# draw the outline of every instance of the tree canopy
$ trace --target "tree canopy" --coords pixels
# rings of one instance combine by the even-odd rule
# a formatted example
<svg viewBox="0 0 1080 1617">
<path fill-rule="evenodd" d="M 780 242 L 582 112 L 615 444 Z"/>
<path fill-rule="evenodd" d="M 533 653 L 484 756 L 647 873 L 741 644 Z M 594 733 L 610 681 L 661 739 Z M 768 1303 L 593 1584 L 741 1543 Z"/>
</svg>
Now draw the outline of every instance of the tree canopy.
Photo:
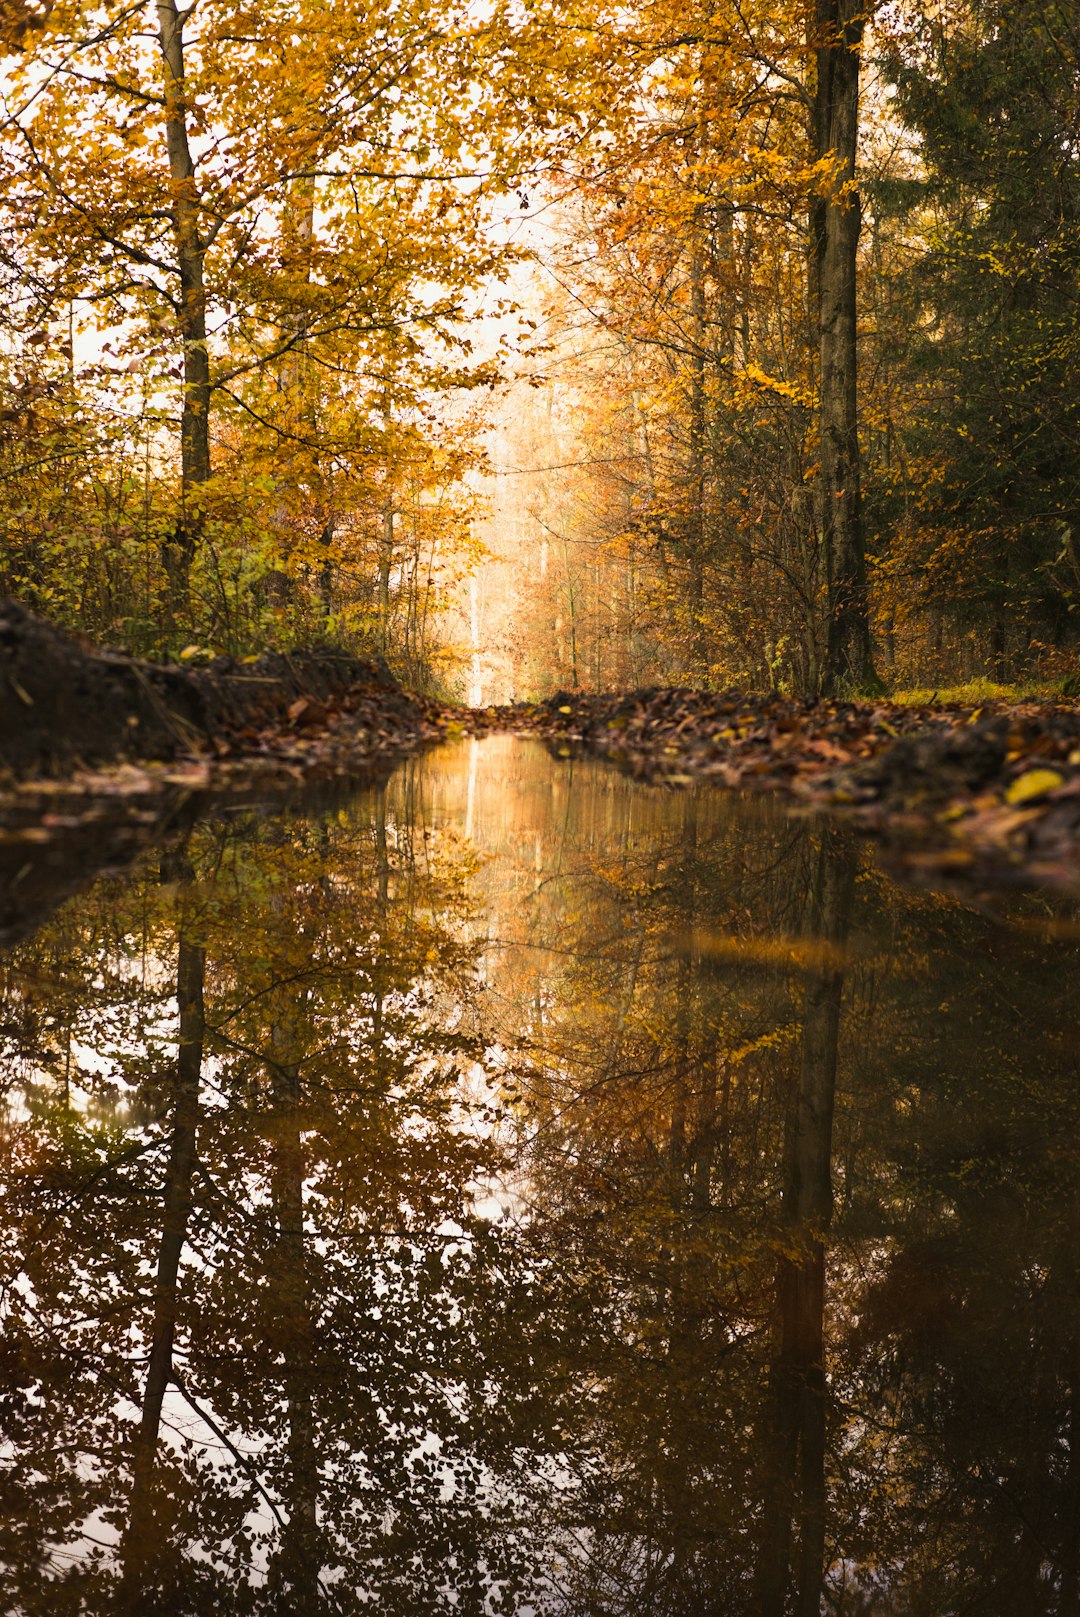
<svg viewBox="0 0 1080 1617">
<path fill-rule="evenodd" d="M 1071 673 L 1075 598 L 1078 37 L 1071 9 L 1052 0 L 968 0 L 943 10 L 780 0 L 463 6 L 408 0 L 379 14 L 293 0 L 253 11 L 238 0 L 94 6 L 6 6 L 0 269 L 9 322 L 0 365 L 0 586 L 76 626 L 140 650 L 248 649 L 328 635 L 385 650 L 415 679 L 452 678 L 452 644 L 471 636 L 476 657 L 501 641 L 516 692 L 652 678 L 842 692 L 897 681 Z M 498 444 L 532 442 L 511 501 L 489 475 Z M 497 598 L 527 578 L 542 585 L 501 629 Z M 484 578 L 467 625 L 461 587 L 482 563 Z"/>
</svg>

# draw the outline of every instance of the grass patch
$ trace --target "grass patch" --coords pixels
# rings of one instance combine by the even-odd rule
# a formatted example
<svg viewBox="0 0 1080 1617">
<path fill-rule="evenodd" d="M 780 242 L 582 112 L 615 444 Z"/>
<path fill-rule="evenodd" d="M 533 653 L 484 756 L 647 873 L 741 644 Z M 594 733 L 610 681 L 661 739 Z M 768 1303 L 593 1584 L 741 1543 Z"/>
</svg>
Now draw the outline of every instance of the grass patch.
<svg viewBox="0 0 1080 1617">
<path fill-rule="evenodd" d="M 985 678 L 977 678 L 959 685 L 917 688 L 893 691 L 890 700 L 899 705 L 951 705 L 978 706 L 994 703 L 1013 703 L 1037 700 L 1052 701 L 1075 700 L 1080 691 L 1080 684 L 1074 676 L 1053 681 L 1021 681 L 1011 684 L 998 683 Z"/>
</svg>

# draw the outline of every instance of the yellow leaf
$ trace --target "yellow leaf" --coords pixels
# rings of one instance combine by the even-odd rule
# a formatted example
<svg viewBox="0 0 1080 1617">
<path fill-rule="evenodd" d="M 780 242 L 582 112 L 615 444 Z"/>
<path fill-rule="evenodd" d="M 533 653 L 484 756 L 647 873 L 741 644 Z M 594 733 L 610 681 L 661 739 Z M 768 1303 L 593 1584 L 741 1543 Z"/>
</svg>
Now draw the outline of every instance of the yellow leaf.
<svg viewBox="0 0 1080 1617">
<path fill-rule="evenodd" d="M 1045 794 L 1063 783 L 1063 776 L 1056 771 L 1045 768 L 1036 768 L 1027 771 L 1018 777 L 1005 792 L 1005 801 L 1013 806 L 1028 802 Z"/>
</svg>

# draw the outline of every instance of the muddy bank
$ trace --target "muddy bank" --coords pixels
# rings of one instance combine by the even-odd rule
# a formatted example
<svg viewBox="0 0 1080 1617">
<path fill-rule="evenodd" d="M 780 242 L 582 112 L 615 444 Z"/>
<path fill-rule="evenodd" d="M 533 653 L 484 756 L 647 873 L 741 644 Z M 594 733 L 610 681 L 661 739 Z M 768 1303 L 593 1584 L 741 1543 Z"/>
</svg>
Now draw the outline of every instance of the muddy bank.
<svg viewBox="0 0 1080 1617">
<path fill-rule="evenodd" d="M 799 803 L 855 819 L 932 875 L 970 870 L 980 879 L 1048 883 L 1080 892 L 1080 708 L 1074 703 L 919 708 L 882 703 L 804 702 L 733 692 L 654 689 L 609 695 L 562 694 L 535 706 L 470 710 L 441 705 L 403 691 L 383 665 L 326 650 L 238 663 L 224 659 L 196 668 L 152 664 L 84 645 L 10 601 L 0 601 L 0 789 L 0 837 L 17 865 L 22 838 L 70 846 L 94 816 L 102 824 L 159 815 L 163 797 L 262 791 L 383 773 L 405 752 L 448 735 L 513 731 L 537 734 L 561 757 L 587 751 L 643 778 L 783 792 Z M 41 869 L 38 850 L 28 863 Z"/>
<path fill-rule="evenodd" d="M 445 733 L 443 710 L 403 691 L 384 665 L 327 650 L 263 657 L 250 664 L 223 659 L 195 668 L 150 663 L 84 645 L 10 600 L 0 600 L 0 944 L 8 944 L 35 927 L 59 903 L 104 871 L 123 868 L 148 843 L 167 844 L 215 806 L 231 809 L 258 802 L 272 811 L 315 784 L 322 792 L 385 779 L 402 754 Z"/>
<path fill-rule="evenodd" d="M 374 754 L 407 743 L 433 728 L 428 707 L 402 690 L 384 665 L 327 650 L 265 655 L 250 664 L 222 658 L 198 667 L 158 664 L 91 648 L 9 599 L 0 599 L 0 778 L 56 777 L 123 760 L 163 761 L 194 756 L 211 758 L 266 751 L 268 733 L 310 735 L 350 717 L 358 751 Z"/>
<path fill-rule="evenodd" d="M 680 783 L 702 780 L 741 790 L 780 790 L 803 804 L 849 817 L 884 840 L 909 871 L 921 867 L 931 876 L 952 872 L 994 882 L 1038 882 L 1080 891 L 1080 707 L 1076 703 L 913 707 L 883 703 L 806 702 L 728 692 L 656 689 L 601 696 L 562 693 L 533 709 L 493 709 L 474 721 L 478 728 L 516 727 L 540 734 L 556 752 L 595 754 L 642 778 Z"/>
</svg>

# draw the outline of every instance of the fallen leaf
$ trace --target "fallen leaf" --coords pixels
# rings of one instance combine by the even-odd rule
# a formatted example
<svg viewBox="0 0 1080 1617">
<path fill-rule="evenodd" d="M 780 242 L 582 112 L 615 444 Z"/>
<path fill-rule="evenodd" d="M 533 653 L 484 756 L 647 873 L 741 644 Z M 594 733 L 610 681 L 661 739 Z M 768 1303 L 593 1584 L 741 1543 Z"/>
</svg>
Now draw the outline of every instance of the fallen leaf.
<svg viewBox="0 0 1080 1617">
<path fill-rule="evenodd" d="M 1063 783 L 1063 776 L 1054 770 L 1043 768 L 1036 768 L 1024 772 L 1008 787 L 1004 795 L 1007 803 L 1011 806 L 1016 806 L 1033 800 L 1044 795 Z"/>
</svg>

